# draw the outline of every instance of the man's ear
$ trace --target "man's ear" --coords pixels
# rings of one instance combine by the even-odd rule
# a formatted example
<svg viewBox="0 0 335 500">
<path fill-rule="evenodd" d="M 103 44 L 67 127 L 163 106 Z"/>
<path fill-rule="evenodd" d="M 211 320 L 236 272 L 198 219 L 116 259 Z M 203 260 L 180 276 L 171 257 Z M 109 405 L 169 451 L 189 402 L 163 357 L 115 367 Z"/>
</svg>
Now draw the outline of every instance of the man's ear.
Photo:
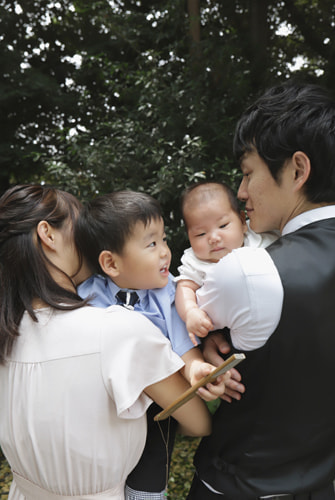
<svg viewBox="0 0 335 500">
<path fill-rule="evenodd" d="M 309 157 L 302 151 L 298 151 L 293 154 L 292 159 L 292 164 L 294 171 L 294 176 L 295 190 L 297 191 L 301 189 L 309 178 L 311 171 L 311 166 Z"/>
<path fill-rule="evenodd" d="M 49 224 L 49 223 L 43 220 L 38 223 L 37 228 L 37 233 L 42 243 L 50 249 L 54 250 L 55 248 L 55 235 L 53 229 Z"/>
<path fill-rule="evenodd" d="M 99 263 L 101 268 L 104 272 L 107 275 L 112 278 L 116 278 L 119 274 L 120 270 L 119 269 L 118 260 L 116 256 L 113 252 L 106 250 L 104 250 L 100 253 L 99 258 Z"/>
</svg>

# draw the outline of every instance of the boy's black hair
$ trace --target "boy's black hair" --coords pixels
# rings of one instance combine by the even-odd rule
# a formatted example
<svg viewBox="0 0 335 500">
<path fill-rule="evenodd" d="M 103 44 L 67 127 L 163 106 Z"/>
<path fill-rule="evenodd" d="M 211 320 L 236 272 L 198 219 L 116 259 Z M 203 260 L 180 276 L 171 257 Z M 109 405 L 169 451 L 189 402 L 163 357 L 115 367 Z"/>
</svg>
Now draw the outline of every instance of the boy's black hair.
<svg viewBox="0 0 335 500">
<path fill-rule="evenodd" d="M 86 203 L 77 221 L 75 229 L 75 235 L 76 241 L 83 255 L 86 259 L 91 269 L 94 273 L 102 273 L 98 260 L 100 253 L 104 250 L 108 250 L 121 255 L 125 245 L 132 233 L 134 227 L 138 222 L 142 222 L 145 227 L 152 220 L 156 220 L 162 218 L 161 208 L 159 202 L 147 194 L 128 190 L 122 190 L 103 195 L 90 202 Z"/>
<path fill-rule="evenodd" d="M 291 158 L 296 151 L 302 151 L 309 157 L 311 165 L 311 173 L 305 185 L 305 193 L 309 201 L 317 203 L 335 201 L 335 103 L 326 90 L 319 86 L 311 84 L 301 84 L 291 81 L 271 88 L 243 113 L 237 125 L 234 140 L 234 154 L 240 161 L 246 152 L 256 151 L 265 162 L 276 182 L 280 183 L 280 174 L 286 161 Z"/>
</svg>

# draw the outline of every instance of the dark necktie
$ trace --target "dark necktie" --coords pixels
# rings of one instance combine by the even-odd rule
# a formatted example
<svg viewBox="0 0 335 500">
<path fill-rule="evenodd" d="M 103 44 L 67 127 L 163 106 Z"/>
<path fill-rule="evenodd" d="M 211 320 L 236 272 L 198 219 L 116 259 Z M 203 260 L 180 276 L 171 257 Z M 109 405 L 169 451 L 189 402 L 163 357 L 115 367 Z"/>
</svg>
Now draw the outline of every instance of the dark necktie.
<svg viewBox="0 0 335 500">
<path fill-rule="evenodd" d="M 133 309 L 137 301 L 138 303 L 139 298 L 137 293 L 136 292 L 132 292 L 121 290 L 116 294 L 116 297 L 119 305 L 122 305 L 130 309 Z"/>
</svg>

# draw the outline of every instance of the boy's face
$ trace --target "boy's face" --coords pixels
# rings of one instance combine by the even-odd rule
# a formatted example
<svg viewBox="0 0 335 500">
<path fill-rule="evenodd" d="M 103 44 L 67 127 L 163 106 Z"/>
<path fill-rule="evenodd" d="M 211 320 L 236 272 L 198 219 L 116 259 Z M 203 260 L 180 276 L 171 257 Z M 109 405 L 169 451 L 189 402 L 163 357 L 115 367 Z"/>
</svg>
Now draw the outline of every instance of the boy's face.
<svg viewBox="0 0 335 500">
<path fill-rule="evenodd" d="M 228 196 L 223 192 L 216 193 L 211 200 L 198 204 L 194 207 L 186 214 L 189 240 L 195 255 L 201 260 L 208 262 L 217 262 L 235 248 L 243 246 L 244 237 L 247 227 L 242 214 L 240 215 L 233 211 Z"/>
<path fill-rule="evenodd" d="M 138 289 L 148 289 L 161 288 L 168 284 L 169 268 L 171 261 L 171 253 L 166 241 L 166 236 L 164 228 L 164 223 L 162 219 L 153 219 L 145 226 L 140 220 L 134 227 L 132 234 L 124 247 L 122 254 L 117 256 L 119 275 L 112 280 L 121 288 Z"/>
</svg>

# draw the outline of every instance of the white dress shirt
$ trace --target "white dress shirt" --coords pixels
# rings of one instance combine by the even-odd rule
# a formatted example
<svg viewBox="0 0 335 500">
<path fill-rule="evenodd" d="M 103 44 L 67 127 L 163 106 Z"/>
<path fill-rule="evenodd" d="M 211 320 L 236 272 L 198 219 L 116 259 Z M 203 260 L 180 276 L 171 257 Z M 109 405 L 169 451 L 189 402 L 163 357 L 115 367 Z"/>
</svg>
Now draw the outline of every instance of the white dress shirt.
<svg viewBox="0 0 335 500">
<path fill-rule="evenodd" d="M 233 251 L 211 267 L 208 271 L 205 283 L 197 292 L 198 305 L 211 317 L 216 330 L 227 326 L 230 330 L 232 342 L 235 348 L 246 351 L 254 350 L 264 345 L 276 328 L 281 316 L 284 292 L 280 277 L 274 263 L 266 249 L 258 248 L 243 247 Z M 308 224 L 321 220 L 335 217 L 335 204 L 304 212 L 288 222 L 282 232 L 282 236 L 291 233 Z"/>
</svg>

